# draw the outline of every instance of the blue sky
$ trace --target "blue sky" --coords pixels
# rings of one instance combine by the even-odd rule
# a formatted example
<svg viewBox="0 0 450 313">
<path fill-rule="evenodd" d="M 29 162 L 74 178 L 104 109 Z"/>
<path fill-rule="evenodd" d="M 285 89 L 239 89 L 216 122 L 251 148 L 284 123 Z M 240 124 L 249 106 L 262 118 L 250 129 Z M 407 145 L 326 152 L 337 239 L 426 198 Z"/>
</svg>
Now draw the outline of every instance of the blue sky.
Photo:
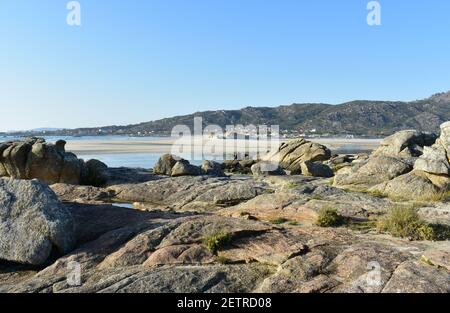
<svg viewBox="0 0 450 313">
<path fill-rule="evenodd" d="M 241 108 L 247 106 L 274 106 L 296 102 L 316 102 L 339 103 L 356 99 L 413 100 L 450 89 L 450 0 L 417 1 L 405 0 L 380 0 L 382 8 L 382 26 L 369 27 L 366 22 L 368 0 L 146 0 L 139 1 L 81 0 L 81 27 L 71 27 L 66 24 L 66 0 L 0 0 L 0 106 L 2 114 L 0 131 L 44 127 L 76 127 L 134 123 L 206 110 Z"/>
</svg>

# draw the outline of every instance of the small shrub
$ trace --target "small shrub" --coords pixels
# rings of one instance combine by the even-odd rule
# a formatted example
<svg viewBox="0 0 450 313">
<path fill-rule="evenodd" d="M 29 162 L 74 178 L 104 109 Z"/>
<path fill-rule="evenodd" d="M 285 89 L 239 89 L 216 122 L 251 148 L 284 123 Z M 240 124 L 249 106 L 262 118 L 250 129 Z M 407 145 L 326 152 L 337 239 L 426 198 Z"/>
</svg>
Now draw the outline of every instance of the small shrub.
<svg viewBox="0 0 450 313">
<path fill-rule="evenodd" d="M 334 227 L 341 226 L 344 222 L 344 218 L 338 213 L 336 209 L 332 208 L 325 207 L 325 208 L 320 209 L 316 224 L 317 225 L 321 227 Z"/>
<path fill-rule="evenodd" d="M 231 235 L 230 233 L 219 231 L 221 232 L 216 232 L 216 233 L 209 236 L 205 236 L 203 239 L 204 244 L 211 253 L 216 254 L 218 250 L 219 250 L 231 242 Z"/>
<path fill-rule="evenodd" d="M 419 217 L 417 209 L 409 207 L 394 207 L 384 218 L 379 221 L 377 226 L 380 232 L 387 232 L 396 237 L 418 239 L 418 229 L 424 224 L 420 217 Z"/>
<path fill-rule="evenodd" d="M 433 227 L 427 224 L 424 224 L 417 228 L 417 237 L 423 240 L 427 240 L 431 241 L 435 240 L 436 236 L 436 235 L 435 231 Z"/>
<path fill-rule="evenodd" d="M 289 220 L 288 225 L 292 226 L 296 226 L 300 224 L 296 221 L 290 221 Z"/>
<path fill-rule="evenodd" d="M 420 218 L 417 208 L 411 207 L 395 207 L 385 217 L 378 222 L 377 226 L 379 231 L 388 233 L 396 237 L 409 238 L 413 240 L 427 240 L 431 241 L 440 240 L 448 240 L 450 237 L 450 227 L 445 225 L 433 224 L 429 224 Z"/>
<path fill-rule="evenodd" d="M 288 219 L 280 217 L 281 218 L 277 218 L 270 221 L 273 224 L 283 224 L 289 221 Z"/>
</svg>

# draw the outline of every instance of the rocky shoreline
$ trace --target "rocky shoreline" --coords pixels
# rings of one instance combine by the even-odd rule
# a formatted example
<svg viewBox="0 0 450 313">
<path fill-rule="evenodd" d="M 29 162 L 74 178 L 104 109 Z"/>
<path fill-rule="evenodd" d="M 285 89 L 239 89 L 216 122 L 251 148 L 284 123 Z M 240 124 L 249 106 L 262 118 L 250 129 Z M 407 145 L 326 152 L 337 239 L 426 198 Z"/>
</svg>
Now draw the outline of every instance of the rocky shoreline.
<svg viewBox="0 0 450 313">
<path fill-rule="evenodd" d="M 348 155 L 333 155 L 327 147 L 301 139 L 291 141 L 259 160 L 232 160 L 219 164 L 208 160 L 198 167 L 173 155 L 163 155 L 152 170 L 129 168 L 109 168 L 98 160 L 83 161 L 65 150 L 63 140 L 51 145 L 38 137 L 18 142 L 0 143 L 0 274 L 0 292 L 433 292 L 450 293 L 450 121 L 441 125 L 441 133 L 437 135 L 415 131 L 403 131 L 385 139 L 372 154 Z M 412 232 L 399 236 L 391 228 L 382 229 L 376 226 L 385 219 L 393 218 L 392 212 L 411 212 L 417 237 Z M 75 261 L 81 269 L 81 281 L 74 286 L 67 278 Z M 339 217 L 339 224 L 330 226 L 319 222 L 326 216 Z"/>
</svg>

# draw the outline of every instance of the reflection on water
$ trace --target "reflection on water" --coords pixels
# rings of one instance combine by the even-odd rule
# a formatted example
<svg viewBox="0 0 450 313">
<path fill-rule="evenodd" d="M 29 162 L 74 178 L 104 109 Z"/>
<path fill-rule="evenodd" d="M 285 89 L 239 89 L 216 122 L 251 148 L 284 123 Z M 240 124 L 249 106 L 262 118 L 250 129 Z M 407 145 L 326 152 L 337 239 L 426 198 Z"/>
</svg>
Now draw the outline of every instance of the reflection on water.
<svg viewBox="0 0 450 313">
<path fill-rule="evenodd" d="M 134 209 L 134 205 L 130 203 L 112 203 L 112 206 L 123 208 L 132 209 Z"/>
</svg>

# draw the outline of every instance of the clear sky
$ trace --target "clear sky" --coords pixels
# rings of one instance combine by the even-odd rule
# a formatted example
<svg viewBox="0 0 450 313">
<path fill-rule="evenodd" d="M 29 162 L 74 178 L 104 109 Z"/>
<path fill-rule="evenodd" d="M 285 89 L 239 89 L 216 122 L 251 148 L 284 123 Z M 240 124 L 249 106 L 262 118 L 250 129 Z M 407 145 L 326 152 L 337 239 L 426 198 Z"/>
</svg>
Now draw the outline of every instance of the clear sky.
<svg viewBox="0 0 450 313">
<path fill-rule="evenodd" d="M 415 1 L 409 0 L 380 0 L 382 8 L 382 25 L 369 27 L 366 21 L 368 0 L 89 0 L 81 0 L 81 27 L 71 27 L 66 24 L 67 0 L 0 0 L 0 131 L 44 127 L 73 127 L 136 123 L 205 110 L 236 109 L 248 106 L 274 106 L 296 102 L 316 102 L 339 103 L 355 99 L 416 100 L 450 88 L 450 0 Z"/>
</svg>

